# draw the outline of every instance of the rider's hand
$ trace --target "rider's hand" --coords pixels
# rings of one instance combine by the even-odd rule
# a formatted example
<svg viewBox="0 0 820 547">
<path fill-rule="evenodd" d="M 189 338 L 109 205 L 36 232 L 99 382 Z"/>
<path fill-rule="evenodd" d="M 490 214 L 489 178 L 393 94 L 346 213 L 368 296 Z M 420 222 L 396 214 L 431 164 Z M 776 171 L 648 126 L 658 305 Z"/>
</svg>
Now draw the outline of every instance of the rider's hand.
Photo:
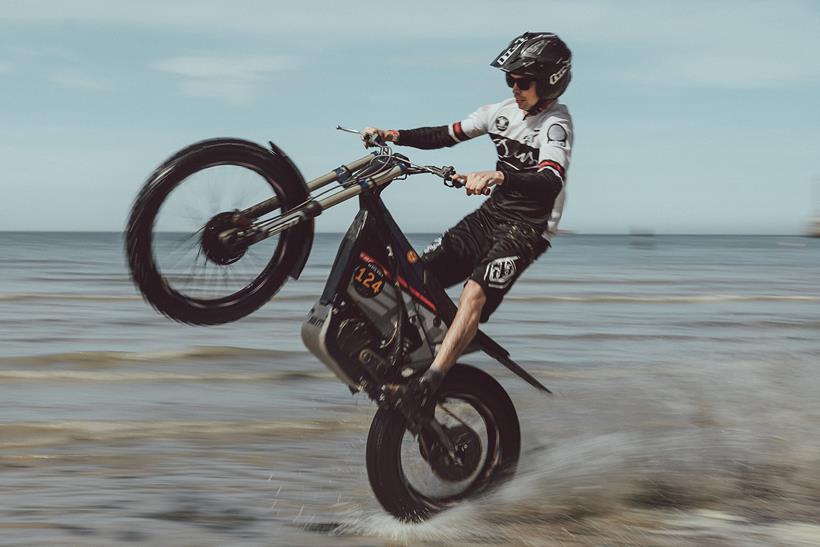
<svg viewBox="0 0 820 547">
<path fill-rule="evenodd" d="M 377 146 L 383 143 L 390 142 L 397 142 L 398 138 L 398 131 L 394 130 L 384 130 L 373 127 L 368 127 L 360 132 L 364 146 L 369 147 Z"/>
<path fill-rule="evenodd" d="M 497 186 L 504 183 L 504 174 L 500 171 L 483 171 L 464 174 L 457 174 L 452 177 L 464 185 L 467 195 L 489 195 L 491 186 Z"/>
</svg>

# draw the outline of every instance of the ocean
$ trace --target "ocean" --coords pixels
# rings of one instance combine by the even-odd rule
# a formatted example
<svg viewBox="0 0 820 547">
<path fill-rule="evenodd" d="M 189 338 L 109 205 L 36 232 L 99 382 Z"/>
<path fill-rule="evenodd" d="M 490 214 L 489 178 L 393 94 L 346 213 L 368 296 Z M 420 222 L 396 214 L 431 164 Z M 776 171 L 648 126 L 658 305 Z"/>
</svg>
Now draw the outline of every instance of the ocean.
<svg viewBox="0 0 820 547">
<path fill-rule="evenodd" d="M 119 233 L 0 233 L 0 545 L 100 545 L 123 544 L 186 545 L 820 545 L 820 239 L 783 236 L 664 236 L 564 235 L 521 278 L 484 330 L 510 351 L 513 358 L 555 392 L 544 396 L 485 356 L 470 353 L 461 359 L 491 372 L 511 394 L 522 423 L 522 457 L 516 477 L 500 489 L 417 525 L 400 524 L 383 512 L 370 491 L 364 462 L 365 440 L 375 406 L 363 396 L 355 396 L 301 345 L 300 325 L 322 289 L 342 234 L 318 234 L 302 279 L 289 281 L 272 301 L 243 321 L 216 327 L 187 327 L 159 315 L 144 302 L 128 277 Z M 423 249 L 435 234 L 411 235 L 415 248 Z"/>
</svg>

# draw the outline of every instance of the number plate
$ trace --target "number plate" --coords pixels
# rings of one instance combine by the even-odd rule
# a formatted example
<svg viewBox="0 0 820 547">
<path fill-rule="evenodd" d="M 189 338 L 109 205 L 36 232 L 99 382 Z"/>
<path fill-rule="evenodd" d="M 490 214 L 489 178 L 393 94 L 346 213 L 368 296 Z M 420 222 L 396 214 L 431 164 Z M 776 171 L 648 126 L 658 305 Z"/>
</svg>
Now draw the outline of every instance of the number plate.
<svg viewBox="0 0 820 547">
<path fill-rule="evenodd" d="M 366 263 L 357 267 L 354 273 L 353 280 L 353 285 L 356 291 L 362 296 L 366 298 L 371 298 L 380 294 L 383 288 L 385 281 L 385 273 L 379 266 L 374 263 Z"/>
</svg>

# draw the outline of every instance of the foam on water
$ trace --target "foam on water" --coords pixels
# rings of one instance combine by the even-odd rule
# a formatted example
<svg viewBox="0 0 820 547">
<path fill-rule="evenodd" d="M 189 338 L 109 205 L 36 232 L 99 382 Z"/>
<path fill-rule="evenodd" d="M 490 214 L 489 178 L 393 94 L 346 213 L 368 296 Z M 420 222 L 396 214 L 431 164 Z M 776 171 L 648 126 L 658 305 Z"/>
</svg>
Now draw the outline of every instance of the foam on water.
<svg viewBox="0 0 820 547">
<path fill-rule="evenodd" d="M 511 295 L 506 298 L 512 300 L 521 300 L 533 302 L 599 303 L 693 304 L 704 303 L 739 302 L 820 302 L 820 295 L 749 295 L 727 294 L 699 295 L 678 295 L 637 296 L 608 294 L 607 295 L 571 296 L 530 295 Z"/>
<path fill-rule="evenodd" d="M 83 351 L 30 356 L 8 357 L 0 357 L 0 365 L 9 364 L 44 365 L 63 363 L 69 363 L 93 366 L 110 365 L 129 363 L 180 362 L 189 361 L 198 362 L 213 360 L 238 359 L 254 358 L 272 360 L 302 355 L 306 352 L 298 352 L 226 346 L 199 346 L 165 350 L 142 352 L 99 351 Z"/>
<path fill-rule="evenodd" d="M 136 441 L 148 439 L 184 439 L 201 441 L 263 437 L 286 439 L 292 437 L 306 438 L 346 430 L 361 428 L 362 424 L 354 419 L 340 420 L 289 420 L 247 422 L 221 421 L 68 421 L 0 423 L 0 448 L 15 449 L 82 443 L 107 443 L 117 441 Z"/>
<path fill-rule="evenodd" d="M 718 439 L 711 445 L 684 435 L 666 435 L 649 439 L 640 435 L 613 434 L 583 437 L 527 456 L 514 480 L 484 496 L 462 504 L 420 524 L 405 524 L 380 514 L 356 510 L 344 515 L 334 534 L 381 538 L 406 545 L 431 544 L 543 545 L 561 544 L 592 545 L 618 538 L 628 544 L 666 545 L 672 537 L 686 545 L 698 545 L 703 536 L 728 539 L 745 537 L 752 531 L 758 538 L 798 545 L 816 545 L 820 538 L 820 527 L 806 523 L 820 517 L 820 510 L 809 501 L 820 494 L 817 481 L 820 477 L 817 458 L 796 457 L 785 461 L 772 461 L 773 454 L 762 446 L 750 447 L 732 446 L 732 441 Z M 784 504 L 783 495 L 793 498 Z M 780 507 L 771 507 L 779 499 Z M 734 452 L 737 461 L 728 456 Z M 757 493 L 749 500 L 750 491 Z M 807 492 L 800 492 L 803 483 Z"/>
<path fill-rule="evenodd" d="M 109 371 L 105 372 L 59 370 L 55 371 L 7 370 L 0 370 L 0 381 L 61 382 L 275 382 L 293 380 L 329 380 L 336 377 L 330 372 L 277 372 L 263 373 L 221 372 L 207 371 L 192 373 L 183 373 L 152 371 L 148 372 Z"/>
<path fill-rule="evenodd" d="M 114 295 L 96 294 L 74 293 L 41 293 L 33 292 L 31 293 L 6 293 L 0 294 L 0 301 L 18 302 L 33 301 L 57 301 L 61 300 L 72 301 L 90 301 L 109 302 L 132 301 L 140 300 L 142 297 L 135 295 Z"/>
</svg>

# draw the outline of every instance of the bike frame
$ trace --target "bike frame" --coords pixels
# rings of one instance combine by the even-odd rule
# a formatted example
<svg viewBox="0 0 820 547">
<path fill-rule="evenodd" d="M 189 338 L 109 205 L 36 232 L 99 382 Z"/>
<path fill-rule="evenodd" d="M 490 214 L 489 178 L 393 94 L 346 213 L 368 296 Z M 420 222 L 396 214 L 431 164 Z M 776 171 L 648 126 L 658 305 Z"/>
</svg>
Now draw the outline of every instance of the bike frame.
<svg viewBox="0 0 820 547">
<path fill-rule="evenodd" d="M 457 308 L 438 281 L 424 269 L 423 262 L 389 212 L 380 195 L 381 191 L 393 180 L 408 172 L 404 165 L 385 166 L 385 172 L 375 174 L 371 177 L 351 177 L 350 173 L 370 163 L 380 155 L 373 153 L 307 183 L 309 188 L 318 188 L 342 177 L 340 182 L 348 187 L 340 193 L 325 200 L 308 202 L 302 209 L 306 211 L 311 203 L 318 203 L 319 211 L 355 196 L 360 197 L 360 211 L 348 229 L 339 249 L 318 305 L 331 307 L 331 313 L 336 313 L 337 296 L 345 290 L 354 274 L 354 270 L 361 262 L 361 256 L 367 245 L 373 245 L 374 237 L 392 259 L 394 263 L 394 274 L 402 290 L 431 310 L 449 327 L 454 319 Z M 483 351 L 537 389 L 550 393 L 547 388 L 510 358 L 507 351 L 482 331 L 478 330 L 470 346 Z M 320 348 L 309 348 L 315 353 L 320 352 Z M 400 336 L 403 329 L 397 327 Z M 401 271 L 402 280 L 397 279 Z M 363 229 L 368 224 L 368 230 Z"/>
</svg>

